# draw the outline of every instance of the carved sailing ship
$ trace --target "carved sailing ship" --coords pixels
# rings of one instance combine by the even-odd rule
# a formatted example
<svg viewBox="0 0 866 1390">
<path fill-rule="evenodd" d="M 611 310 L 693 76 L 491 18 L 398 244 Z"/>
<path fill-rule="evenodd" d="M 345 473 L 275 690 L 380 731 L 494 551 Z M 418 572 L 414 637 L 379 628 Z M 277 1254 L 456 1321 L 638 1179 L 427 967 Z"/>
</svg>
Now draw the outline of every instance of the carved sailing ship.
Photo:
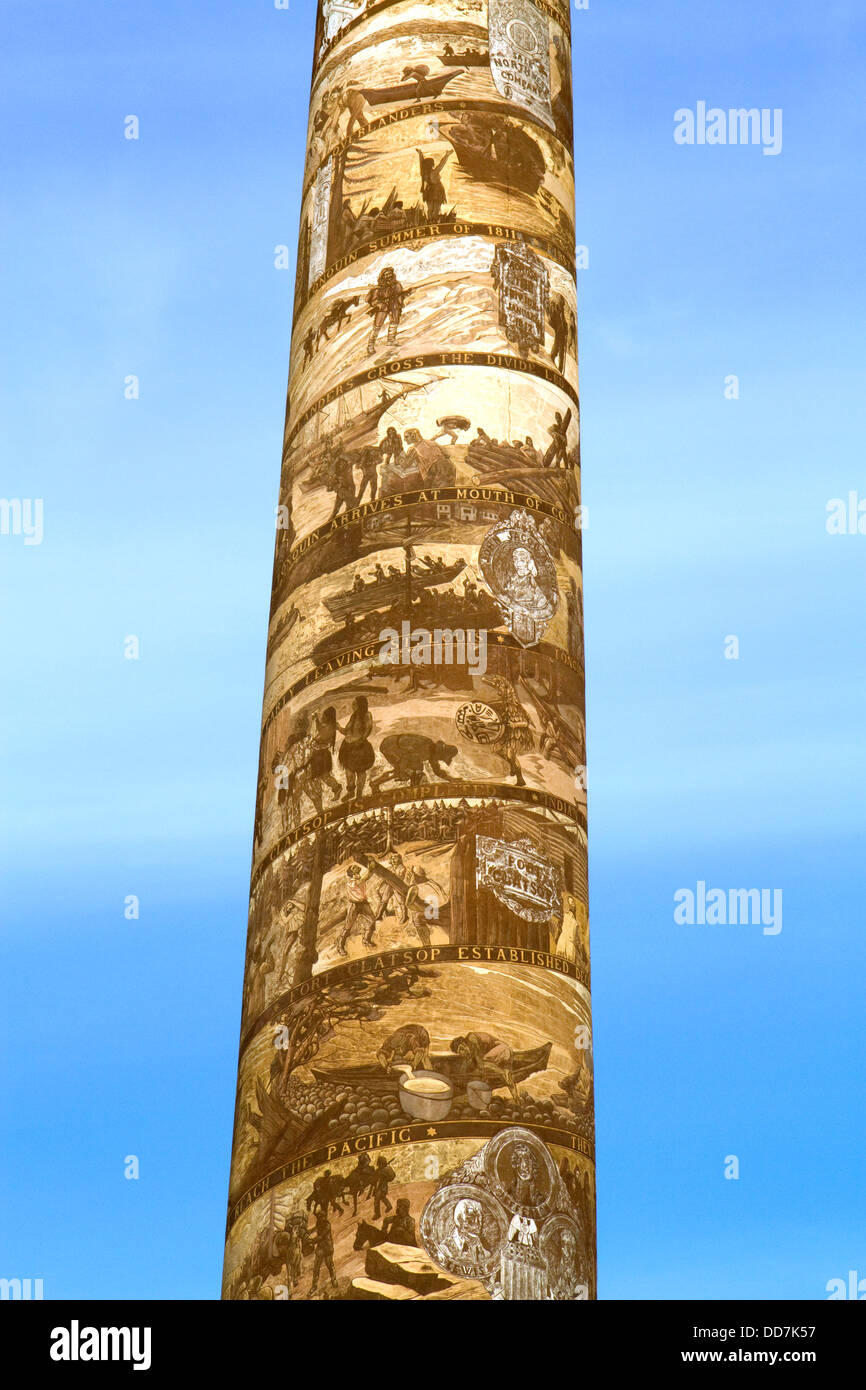
<svg viewBox="0 0 866 1390">
<path fill-rule="evenodd" d="M 442 131 L 443 136 L 451 143 L 462 169 L 473 178 L 484 183 L 497 184 L 535 196 L 544 180 L 546 169 L 544 157 L 537 143 L 516 124 L 507 124 L 504 120 L 476 115 L 472 119 L 466 118 Z"/>
<path fill-rule="evenodd" d="M 392 407 L 409 395 L 429 386 L 429 382 L 404 381 L 394 384 L 382 384 L 376 401 L 369 407 L 350 413 L 346 410 L 344 401 L 339 401 L 337 423 L 325 433 L 326 437 L 321 442 L 303 450 L 303 459 L 296 464 L 298 474 L 303 468 L 307 475 L 300 480 L 301 491 L 308 492 L 318 489 L 321 485 L 318 468 L 324 458 L 329 444 L 348 452 L 377 442 L 379 421 Z"/>
</svg>

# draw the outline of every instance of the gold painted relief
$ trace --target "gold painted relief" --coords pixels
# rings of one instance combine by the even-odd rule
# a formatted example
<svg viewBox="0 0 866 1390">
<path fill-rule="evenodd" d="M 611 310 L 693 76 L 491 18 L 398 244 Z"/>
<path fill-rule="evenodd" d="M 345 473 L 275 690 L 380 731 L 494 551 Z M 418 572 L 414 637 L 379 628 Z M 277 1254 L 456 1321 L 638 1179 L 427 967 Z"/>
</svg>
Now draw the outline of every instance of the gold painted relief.
<svg viewBox="0 0 866 1390">
<path fill-rule="evenodd" d="M 382 666 L 464 666 L 464 651 L 477 669 L 496 646 L 536 648 L 557 664 L 583 664 L 579 610 L 580 570 L 568 551 L 551 560 L 557 525 L 518 507 L 485 522 L 479 545 L 424 543 L 424 535 L 397 545 L 397 538 L 383 533 L 374 558 L 364 558 L 327 576 L 298 585 L 292 596 L 296 613 L 292 629 L 305 642 L 305 657 L 275 645 L 266 671 L 265 715 L 291 692 L 342 669 L 378 658 Z M 451 631 L 458 628 L 457 645 L 424 634 Z M 406 652 L 404 623 L 414 636 L 410 656 Z M 397 650 L 388 633 L 401 635 Z"/>
<path fill-rule="evenodd" d="M 308 192 L 304 211 L 311 227 L 328 221 L 326 262 L 307 273 L 309 287 L 335 262 L 344 260 L 384 237 L 431 227 L 440 235 L 463 223 L 501 224 L 560 243 L 564 255 L 573 247 L 573 172 L 558 139 L 515 116 L 458 109 L 433 114 L 406 115 L 402 121 L 373 129 L 338 146 L 320 168 Z"/>
<path fill-rule="evenodd" d="M 575 772 L 586 762 L 581 683 L 575 671 L 535 653 L 528 658 L 513 648 L 493 646 L 484 675 L 474 674 L 469 666 L 421 667 L 413 666 L 409 632 L 393 630 L 382 646 L 404 647 L 405 665 L 372 664 L 324 678 L 301 697 L 278 707 L 266 726 L 262 743 L 263 775 L 253 864 L 267 857 L 276 846 L 324 814 L 331 825 L 339 815 L 357 814 L 407 798 L 498 796 L 514 789 L 529 804 L 553 804 L 574 822 L 584 817 L 585 793 Z"/>
<path fill-rule="evenodd" d="M 588 1050 L 575 1047 L 590 1023 L 586 994 L 567 976 L 541 966 L 532 967 L 489 959 L 456 961 L 432 948 L 381 955 L 362 969 L 322 972 L 305 988 L 298 986 L 273 1004 L 266 1023 L 246 1044 L 239 1071 L 238 1112 L 229 1200 L 236 1201 L 299 1154 L 339 1149 L 341 1145 L 419 1122 L 435 1124 L 439 1134 L 490 1134 L 492 1125 L 536 1124 L 554 1141 L 591 1143 L 592 1064 Z M 487 1002 L 501 980 L 507 981 L 511 1013 L 491 1020 Z"/>
<path fill-rule="evenodd" d="M 415 1301 L 488 1300 L 495 1297 L 480 1279 L 466 1275 L 473 1252 L 471 1240 L 453 1241 L 453 1226 L 471 1237 L 477 1218 L 464 1208 L 456 1221 L 457 1177 L 465 1164 L 476 1161 L 476 1177 L 487 1179 L 478 1139 L 403 1138 L 400 1130 L 396 1142 L 373 1150 L 362 1147 L 305 1170 L 302 1177 L 277 1184 L 249 1204 L 237 1218 L 224 1274 L 224 1298 L 258 1301 L 341 1299 L 364 1301 Z M 581 1231 L 580 1249 L 591 1249 L 594 1236 L 594 1178 L 592 1164 L 580 1154 L 552 1144 L 547 1149 L 563 1189 L 556 1190 L 557 1215 L 567 1216 Z M 594 1297 L 593 1270 L 581 1265 L 580 1252 L 563 1251 L 558 1220 L 544 1238 L 550 1270 L 550 1295 L 553 1299 Z M 515 1161 L 525 1170 L 522 1155 L 494 1153 L 489 1195 L 497 1202 L 499 1190 L 510 1204 Z M 495 1220 L 492 1240 L 489 1219 L 481 1222 L 480 1238 L 488 1253 L 495 1249 L 501 1263 L 502 1217 Z M 445 1258 L 457 1273 L 432 1260 L 422 1244 L 422 1228 L 431 1243 L 446 1244 Z M 488 1205 L 487 1193 L 477 1181 L 473 1196 Z"/>
<path fill-rule="evenodd" d="M 579 1301 L 595 1297 L 594 1079 L 589 956 L 580 452 L 569 16 L 561 0 L 320 0 L 314 55 L 260 746 L 223 1298 L 263 1301 Z"/>
<path fill-rule="evenodd" d="M 476 105 L 492 101 L 504 101 L 557 131 L 562 142 L 572 146 L 571 48 L 567 5 L 540 0 L 438 0 L 434 10 L 426 0 L 366 0 L 366 4 L 335 0 L 341 17 L 331 10 L 317 32 L 310 128 L 310 163 L 317 164 L 321 151 L 316 139 L 322 139 L 329 118 L 351 135 L 349 118 L 355 105 L 358 123 L 384 107 L 386 114 L 406 104 L 440 100 L 452 92 Z M 335 46 L 333 29 L 336 20 L 344 32 L 342 42 Z M 325 11 L 333 0 L 325 0 Z"/>
<path fill-rule="evenodd" d="M 515 806 L 510 800 L 437 798 L 398 802 L 390 807 L 337 819 L 269 855 L 253 876 L 242 1033 L 245 1038 L 283 994 L 326 970 L 353 971 L 359 959 L 372 961 L 397 950 L 437 949 L 439 958 L 483 962 L 500 950 L 535 953 L 527 958 L 587 986 L 589 982 L 585 833 L 558 813 Z"/>
<path fill-rule="evenodd" d="M 450 236 L 361 259 L 335 285 L 326 282 L 321 294 L 301 311 L 296 320 L 294 366 L 290 382 L 292 409 L 286 426 L 290 435 L 299 419 L 348 376 L 381 382 L 393 361 L 419 362 L 419 370 L 443 353 L 510 354 L 522 360 L 526 371 L 561 378 L 576 371 L 576 300 L 573 280 L 567 271 L 523 241 Z"/>
<path fill-rule="evenodd" d="M 551 364 L 523 362 L 510 355 L 469 350 L 387 360 L 382 366 L 350 375 L 330 398 L 322 397 L 289 427 L 280 500 L 285 509 L 278 535 L 277 563 L 281 566 L 304 544 L 319 545 L 355 523 L 384 517 L 389 529 L 403 532 L 401 539 L 411 539 L 432 517 L 444 518 L 441 508 L 451 505 L 451 519 L 458 520 L 459 503 L 510 501 L 514 493 L 544 504 L 541 512 L 574 522 L 579 500 L 579 408 L 577 396 Z M 419 503 L 427 510 L 409 519 L 408 508 Z M 282 573 L 276 575 L 278 602 L 282 600 Z M 472 496 L 471 489 L 484 489 L 483 496 Z"/>
</svg>

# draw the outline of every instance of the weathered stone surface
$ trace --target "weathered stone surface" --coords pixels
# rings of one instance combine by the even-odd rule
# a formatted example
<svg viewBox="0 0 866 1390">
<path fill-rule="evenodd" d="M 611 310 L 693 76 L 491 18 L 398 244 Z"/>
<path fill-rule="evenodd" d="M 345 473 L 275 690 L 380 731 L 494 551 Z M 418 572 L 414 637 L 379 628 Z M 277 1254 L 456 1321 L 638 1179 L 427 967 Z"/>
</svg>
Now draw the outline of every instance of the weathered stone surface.
<svg viewBox="0 0 866 1390">
<path fill-rule="evenodd" d="M 386 1282 L 359 1275 L 352 1282 L 345 1295 L 348 1300 L 359 1301 L 431 1301 L 454 1300 L 479 1300 L 488 1301 L 488 1297 L 482 1285 L 474 1281 L 458 1280 L 443 1275 L 447 1287 L 425 1294 L 417 1292 L 405 1285 Z"/>
<path fill-rule="evenodd" d="M 462 1300 L 473 1300 L 490 1301 L 489 1296 L 482 1285 L 478 1281 L 458 1280 L 452 1280 L 448 1288 L 423 1296 L 423 1301 Z"/>
<path fill-rule="evenodd" d="M 380 1282 L 360 1275 L 353 1280 L 348 1292 L 348 1298 L 352 1300 L 375 1301 L 411 1301 L 419 1296 L 410 1289 L 398 1284 Z"/>
<path fill-rule="evenodd" d="M 455 1281 L 440 1269 L 418 1248 L 386 1243 L 368 1250 L 365 1265 L 366 1273 L 373 1279 L 410 1288 L 422 1295 L 449 1288 Z"/>
</svg>

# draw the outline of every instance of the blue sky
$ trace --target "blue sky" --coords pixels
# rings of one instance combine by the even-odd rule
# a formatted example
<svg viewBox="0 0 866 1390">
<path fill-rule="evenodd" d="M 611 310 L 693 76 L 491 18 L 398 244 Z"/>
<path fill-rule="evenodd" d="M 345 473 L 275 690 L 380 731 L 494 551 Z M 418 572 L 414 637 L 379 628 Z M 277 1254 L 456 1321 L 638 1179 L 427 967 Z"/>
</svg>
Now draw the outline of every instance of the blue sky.
<svg viewBox="0 0 866 1390">
<path fill-rule="evenodd" d="M 864 580 L 866 535 L 828 536 L 826 502 L 865 488 L 863 9 L 852 2 L 594 0 L 573 15 L 579 239 L 591 252 L 579 282 L 584 482 L 592 935 L 597 1091 L 600 1296 L 608 1298 L 824 1298 L 827 1280 L 866 1270 L 864 1158 Z M 312 0 L 278 12 L 268 0 L 160 0 L 42 5 L 6 0 L 0 20 L 7 72 L 2 92 L 3 265 L 2 496 L 44 498 L 43 544 L 0 536 L 3 578 L 2 1199 L 0 1275 L 44 1278 L 46 1297 L 217 1297 L 220 1276 L 273 533 L 290 331 L 292 273 L 274 269 L 274 246 L 295 241 L 314 22 Z M 698 103 L 783 109 L 783 150 L 675 145 L 673 112 Z M 672 895 L 697 884 L 783 889 L 784 929 L 675 925 Z M 123 919 L 126 894 L 141 898 L 139 922 Z M 139 1155 L 140 1181 L 123 1179 L 125 1155 Z M 139 636 L 141 659 L 123 660 L 124 637 Z M 139 115 L 141 139 L 123 139 L 126 115 Z M 123 399 L 128 374 L 140 377 L 140 400 Z M 740 1180 L 723 1179 L 728 1154 L 740 1158 Z M 740 660 L 724 659 L 726 636 L 739 637 Z M 729 374 L 740 378 L 740 399 L 723 396 Z"/>
</svg>

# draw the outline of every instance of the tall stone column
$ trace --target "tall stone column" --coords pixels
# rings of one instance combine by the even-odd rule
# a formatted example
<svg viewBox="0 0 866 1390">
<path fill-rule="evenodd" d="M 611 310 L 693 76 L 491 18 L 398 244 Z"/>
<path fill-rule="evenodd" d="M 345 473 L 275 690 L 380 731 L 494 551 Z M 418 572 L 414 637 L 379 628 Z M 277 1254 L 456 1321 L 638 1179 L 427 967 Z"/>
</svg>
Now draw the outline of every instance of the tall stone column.
<svg viewBox="0 0 866 1390">
<path fill-rule="evenodd" d="M 567 0 L 321 0 L 315 46 L 263 716 L 223 1297 L 270 1299 L 578 1299 L 595 1297 L 595 1200 L 587 897 L 584 692 L 570 31 Z"/>
</svg>

